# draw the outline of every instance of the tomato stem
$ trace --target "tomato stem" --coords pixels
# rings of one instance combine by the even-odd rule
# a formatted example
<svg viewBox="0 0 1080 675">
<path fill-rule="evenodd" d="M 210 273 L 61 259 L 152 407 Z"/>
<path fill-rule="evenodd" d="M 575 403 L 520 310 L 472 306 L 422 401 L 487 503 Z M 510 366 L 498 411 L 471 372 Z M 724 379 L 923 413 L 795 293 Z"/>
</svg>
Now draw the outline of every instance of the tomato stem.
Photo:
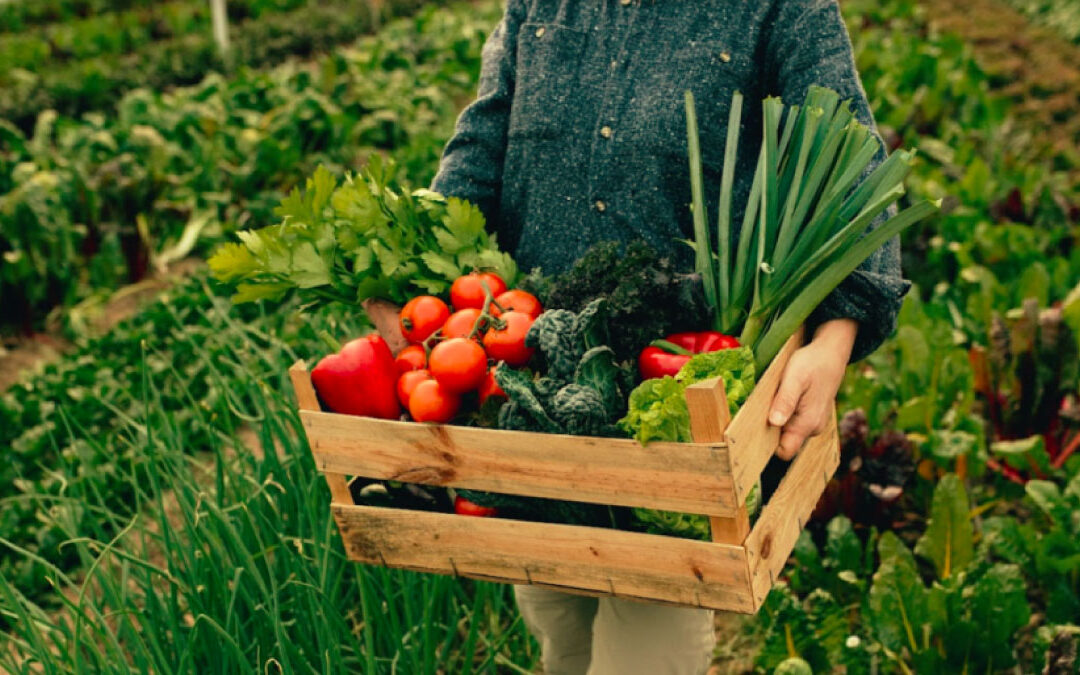
<svg viewBox="0 0 1080 675">
<path fill-rule="evenodd" d="M 341 343 L 337 340 L 326 330 L 320 330 L 318 333 L 318 337 L 335 353 L 340 352 L 342 348 Z"/>
</svg>

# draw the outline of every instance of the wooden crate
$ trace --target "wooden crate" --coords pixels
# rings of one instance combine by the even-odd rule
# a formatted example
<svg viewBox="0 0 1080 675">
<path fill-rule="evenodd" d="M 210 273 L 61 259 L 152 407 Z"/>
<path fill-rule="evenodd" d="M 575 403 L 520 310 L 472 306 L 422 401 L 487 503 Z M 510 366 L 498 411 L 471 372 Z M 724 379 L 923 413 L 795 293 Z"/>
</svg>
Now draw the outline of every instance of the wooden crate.
<svg viewBox="0 0 1080 675">
<path fill-rule="evenodd" d="M 827 432 L 809 441 L 789 467 L 782 481 L 751 530 L 744 501 L 779 443 L 779 430 L 768 425 L 766 418 L 782 372 L 800 338 L 792 338 L 765 373 L 734 419 L 730 419 L 722 382 L 714 379 L 687 388 L 694 443 L 653 443 L 644 448 L 634 440 L 582 437 L 381 420 L 322 412 L 304 362 L 297 362 L 290 371 L 310 449 L 332 492 L 332 510 L 350 559 L 363 563 L 516 584 L 532 584 L 585 595 L 608 596 L 745 613 L 756 612 L 784 566 L 800 532 L 840 460 L 835 420 Z M 709 515 L 713 542 L 598 528 L 355 505 L 348 484 L 349 476 L 622 506 L 641 507 Z"/>
</svg>

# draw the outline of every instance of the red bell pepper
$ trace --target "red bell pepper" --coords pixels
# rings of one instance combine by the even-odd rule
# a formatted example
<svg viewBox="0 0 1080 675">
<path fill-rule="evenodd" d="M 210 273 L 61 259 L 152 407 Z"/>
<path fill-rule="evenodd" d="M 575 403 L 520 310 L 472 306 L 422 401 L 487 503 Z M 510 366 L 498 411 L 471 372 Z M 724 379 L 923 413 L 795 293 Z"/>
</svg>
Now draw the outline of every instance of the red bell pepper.
<svg viewBox="0 0 1080 675">
<path fill-rule="evenodd" d="M 322 358 L 310 374 L 316 390 L 323 401 L 333 412 L 389 419 L 399 418 L 401 411 L 396 390 L 398 372 L 393 355 L 384 339 L 375 334 L 349 341 L 338 352 Z"/>
<path fill-rule="evenodd" d="M 663 340 L 656 340 L 641 352 L 639 358 L 639 368 L 643 379 L 651 379 L 668 375 L 673 376 L 696 354 L 704 353 L 739 347 L 740 344 L 736 338 L 716 331 L 703 331 L 699 332 L 687 332 L 670 335 Z"/>
</svg>

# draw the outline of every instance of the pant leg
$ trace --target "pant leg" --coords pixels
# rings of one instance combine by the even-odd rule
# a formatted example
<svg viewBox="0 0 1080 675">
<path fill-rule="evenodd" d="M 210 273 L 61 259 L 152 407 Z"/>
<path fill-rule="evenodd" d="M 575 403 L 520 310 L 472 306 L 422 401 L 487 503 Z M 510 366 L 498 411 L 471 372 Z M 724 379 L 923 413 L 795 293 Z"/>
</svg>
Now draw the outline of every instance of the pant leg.
<svg viewBox="0 0 1080 675">
<path fill-rule="evenodd" d="M 601 598 L 593 629 L 593 651 L 588 675 L 703 675 L 709 667 L 715 645 L 714 614 L 711 610 L 674 607 L 642 603 L 614 598 Z"/>
<path fill-rule="evenodd" d="M 597 612 L 598 602 L 596 598 L 573 595 L 540 587 L 525 585 L 517 585 L 514 590 L 518 606 L 527 627 L 540 644 L 544 675 L 585 675 L 589 667 L 592 646 L 593 624 Z"/>
</svg>

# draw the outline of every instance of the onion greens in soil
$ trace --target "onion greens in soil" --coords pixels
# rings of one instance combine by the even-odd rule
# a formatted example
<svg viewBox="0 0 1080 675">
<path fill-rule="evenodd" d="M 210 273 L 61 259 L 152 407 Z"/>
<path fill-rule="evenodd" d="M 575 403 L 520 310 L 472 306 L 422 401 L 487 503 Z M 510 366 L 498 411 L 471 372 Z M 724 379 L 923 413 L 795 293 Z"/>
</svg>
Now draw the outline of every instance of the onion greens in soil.
<svg viewBox="0 0 1080 675">
<path fill-rule="evenodd" d="M 715 328 L 730 335 L 741 331 L 740 342 L 753 348 L 760 372 L 828 294 L 889 239 L 938 209 L 939 203 L 922 200 L 867 231 L 873 222 L 904 195 L 903 181 L 911 168 L 914 152 L 895 152 L 860 181 L 881 145 L 873 131 L 857 121 L 848 104 L 831 90 L 815 87 L 810 90 L 803 106 L 785 107 L 777 97 L 763 101 L 763 141 L 734 256 L 732 252 L 732 198 L 743 98 L 737 91 L 733 97 L 726 140 L 714 247 L 705 206 L 700 143 L 693 94 L 685 92 L 694 231 L 695 271 L 701 275 Z"/>
</svg>

